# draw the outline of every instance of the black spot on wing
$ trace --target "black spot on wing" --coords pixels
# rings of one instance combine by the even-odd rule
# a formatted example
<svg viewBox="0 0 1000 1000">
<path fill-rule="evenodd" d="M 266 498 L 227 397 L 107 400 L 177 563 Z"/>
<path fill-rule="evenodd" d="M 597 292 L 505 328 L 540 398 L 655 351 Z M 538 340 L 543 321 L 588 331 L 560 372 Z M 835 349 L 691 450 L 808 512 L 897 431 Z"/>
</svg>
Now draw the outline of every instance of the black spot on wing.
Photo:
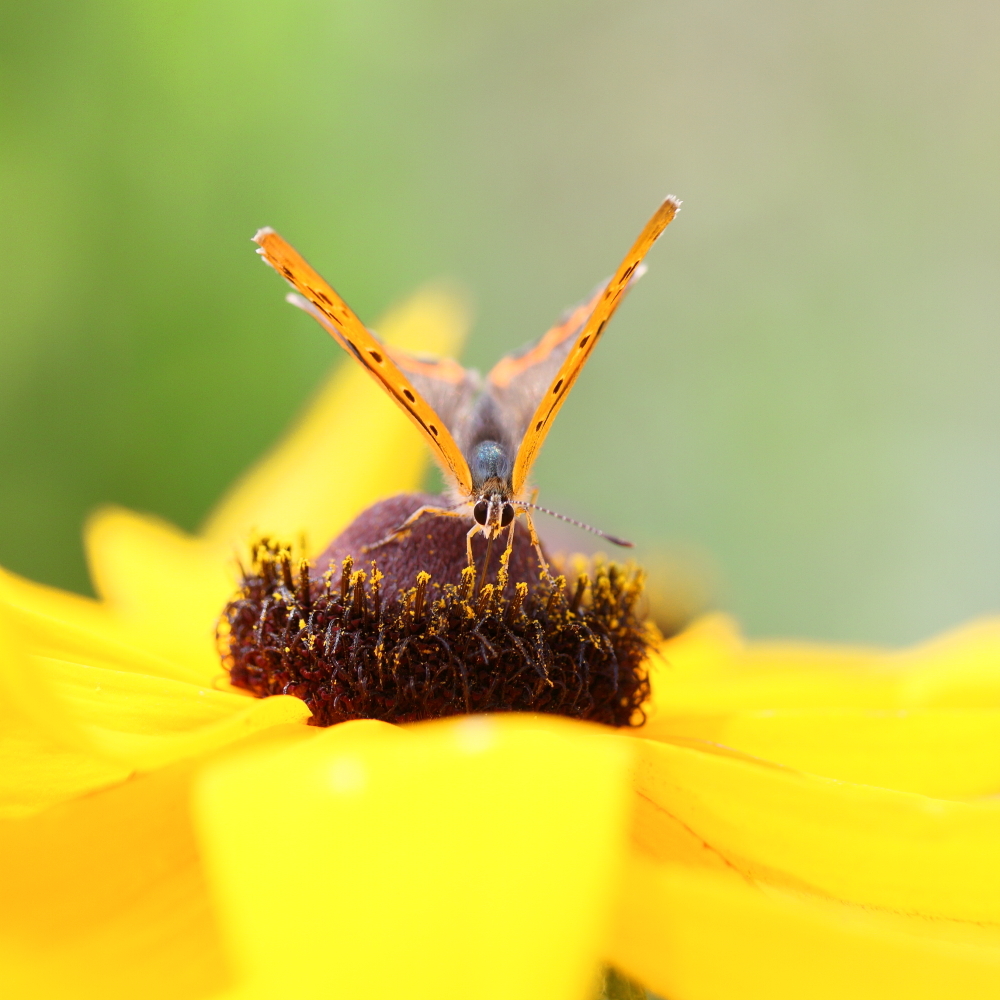
<svg viewBox="0 0 1000 1000">
<path fill-rule="evenodd" d="M 375 362 L 380 365 L 384 362 L 381 354 L 375 350 L 369 349 L 368 353 Z"/>
<path fill-rule="evenodd" d="M 564 379 L 559 379 L 554 385 L 552 390 L 553 394 L 558 394 L 563 384 Z"/>
<path fill-rule="evenodd" d="M 415 402 L 415 397 L 413 393 L 408 389 L 404 387 L 403 394 L 406 399 L 412 403 Z"/>
</svg>

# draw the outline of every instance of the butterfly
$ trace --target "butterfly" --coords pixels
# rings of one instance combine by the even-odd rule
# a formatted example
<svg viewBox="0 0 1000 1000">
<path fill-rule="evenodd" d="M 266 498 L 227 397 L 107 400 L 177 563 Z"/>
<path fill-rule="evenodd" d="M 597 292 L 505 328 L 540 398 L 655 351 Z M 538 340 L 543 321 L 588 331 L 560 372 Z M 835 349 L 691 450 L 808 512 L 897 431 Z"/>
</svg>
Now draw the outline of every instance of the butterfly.
<svg viewBox="0 0 1000 1000">
<path fill-rule="evenodd" d="M 501 359 L 484 378 L 453 360 L 421 357 L 382 344 L 326 281 L 274 229 L 262 228 L 253 238 L 264 261 L 282 275 L 296 291 L 286 299 L 313 316 L 378 383 L 420 431 L 448 481 L 453 504 L 446 507 L 423 506 L 371 550 L 405 535 L 423 515 L 473 517 L 467 537 L 467 559 L 473 567 L 472 538 L 482 530 L 490 547 L 503 530 L 508 530 L 507 549 L 511 548 L 516 517 L 523 515 L 543 573 L 549 573 L 529 511 L 537 510 L 560 518 L 624 546 L 632 544 L 536 505 L 526 489 L 529 474 L 556 415 L 632 283 L 644 272 L 643 258 L 678 211 L 681 203 L 671 195 L 656 209 L 611 279 L 534 343 Z"/>
</svg>

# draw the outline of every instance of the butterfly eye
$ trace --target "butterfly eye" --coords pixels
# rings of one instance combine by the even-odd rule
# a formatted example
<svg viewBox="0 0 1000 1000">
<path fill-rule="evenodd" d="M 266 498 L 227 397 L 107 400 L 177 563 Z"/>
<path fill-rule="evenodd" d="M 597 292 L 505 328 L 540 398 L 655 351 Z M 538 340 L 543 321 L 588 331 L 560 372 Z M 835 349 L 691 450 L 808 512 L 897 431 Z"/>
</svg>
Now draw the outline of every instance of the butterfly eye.
<svg viewBox="0 0 1000 1000">
<path fill-rule="evenodd" d="M 514 519 L 514 510 L 511 504 L 504 504 L 501 514 L 501 527 L 508 527 Z"/>
<path fill-rule="evenodd" d="M 481 525 L 486 525 L 488 513 L 488 505 L 486 501 L 481 501 L 475 505 L 473 513 L 475 521 Z"/>
</svg>

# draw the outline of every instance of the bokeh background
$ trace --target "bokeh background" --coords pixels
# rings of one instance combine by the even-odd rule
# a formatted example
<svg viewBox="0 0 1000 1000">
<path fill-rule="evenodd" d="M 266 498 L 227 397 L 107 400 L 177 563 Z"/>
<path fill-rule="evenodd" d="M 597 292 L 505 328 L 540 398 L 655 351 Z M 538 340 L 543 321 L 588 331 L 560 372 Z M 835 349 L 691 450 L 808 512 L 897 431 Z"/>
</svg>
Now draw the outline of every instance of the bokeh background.
<svg viewBox="0 0 1000 1000">
<path fill-rule="evenodd" d="M 562 414 L 536 469 L 544 503 L 637 539 L 652 558 L 672 560 L 711 582 L 717 602 L 738 614 L 750 632 L 878 642 L 912 641 L 1000 605 L 1000 9 L 992 0 L 901 1 L 485 0 L 201 0 L 154 4 L 123 0 L 7 2 L 0 27 L 0 196 L 4 249 L 0 280 L 0 562 L 24 575 L 87 592 L 80 523 L 94 506 L 113 501 L 195 528 L 232 479 L 275 441 L 340 356 L 311 320 L 282 303 L 282 286 L 258 264 L 248 237 L 270 223 L 295 242 L 368 321 L 426 281 L 445 277 L 470 290 L 478 318 L 464 361 L 482 367 L 541 331 L 612 269 L 662 195 L 674 192 L 685 208 L 649 257 L 650 271 L 622 309 Z"/>
</svg>

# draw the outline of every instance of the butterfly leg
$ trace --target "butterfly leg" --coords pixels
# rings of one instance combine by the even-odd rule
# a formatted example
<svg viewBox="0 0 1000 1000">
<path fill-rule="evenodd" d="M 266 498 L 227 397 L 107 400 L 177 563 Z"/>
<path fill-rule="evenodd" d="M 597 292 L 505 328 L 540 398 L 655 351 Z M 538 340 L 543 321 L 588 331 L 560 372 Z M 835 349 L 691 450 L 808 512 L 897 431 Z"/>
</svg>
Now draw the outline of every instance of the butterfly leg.
<svg viewBox="0 0 1000 1000">
<path fill-rule="evenodd" d="M 502 561 L 506 560 L 506 564 L 508 564 L 512 553 L 514 538 L 514 534 L 516 526 L 516 517 L 511 522 L 508 533 L 507 543 L 502 557 Z"/>
<path fill-rule="evenodd" d="M 409 533 L 416 521 L 425 515 L 439 515 L 453 517 L 467 517 L 466 513 L 459 511 L 451 510 L 425 505 L 415 511 L 399 526 L 379 541 L 363 547 L 362 552 L 367 553 L 381 547 L 386 544 L 400 538 Z M 470 542 L 470 554 L 471 552 L 471 540 Z"/>
<path fill-rule="evenodd" d="M 544 556 L 539 539 L 529 512 L 527 508 L 520 508 L 518 513 L 523 513 L 530 536 L 531 542 L 535 550 L 543 578 L 548 579 L 550 578 L 549 566 Z"/>
<path fill-rule="evenodd" d="M 468 566 L 475 569 L 475 564 L 472 546 L 472 540 L 481 528 L 481 526 L 478 522 L 474 522 L 467 534 L 467 552 Z"/>
</svg>

